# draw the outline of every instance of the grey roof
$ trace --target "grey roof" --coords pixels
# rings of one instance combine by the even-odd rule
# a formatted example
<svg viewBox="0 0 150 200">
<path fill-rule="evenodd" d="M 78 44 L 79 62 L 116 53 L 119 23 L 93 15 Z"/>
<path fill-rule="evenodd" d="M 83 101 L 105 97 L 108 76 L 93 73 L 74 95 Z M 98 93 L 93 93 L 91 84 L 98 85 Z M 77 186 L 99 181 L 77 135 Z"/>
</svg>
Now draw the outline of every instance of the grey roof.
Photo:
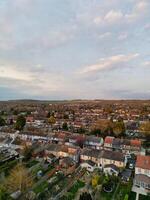
<svg viewBox="0 0 150 200">
<path fill-rule="evenodd" d="M 56 152 L 60 150 L 61 149 L 61 145 L 55 144 L 49 144 L 46 150 L 51 151 L 55 151 Z"/>
<path fill-rule="evenodd" d="M 150 177 L 147 176 L 142 174 L 139 174 L 135 175 L 135 181 L 138 181 L 143 182 L 147 184 L 150 184 Z"/>
<path fill-rule="evenodd" d="M 121 174 L 122 177 L 130 178 L 132 173 L 133 172 L 129 169 L 126 169 L 122 171 Z"/>
<path fill-rule="evenodd" d="M 116 165 L 112 164 L 108 164 L 103 167 L 105 168 L 111 168 L 116 171 L 119 172 L 119 169 Z"/>
<path fill-rule="evenodd" d="M 124 158 L 124 154 L 116 151 L 112 151 L 104 150 L 103 153 L 102 157 L 106 159 L 113 160 L 117 161 L 124 162 L 125 156 Z"/>
<path fill-rule="evenodd" d="M 94 166 L 97 164 L 90 160 L 86 160 L 88 161 L 84 161 L 89 164 L 89 165 L 94 167 Z"/>
<path fill-rule="evenodd" d="M 86 148 L 82 150 L 81 155 L 83 155 L 91 157 L 100 158 L 102 154 L 102 151 L 101 150 L 93 149 L 88 149 Z"/>
</svg>

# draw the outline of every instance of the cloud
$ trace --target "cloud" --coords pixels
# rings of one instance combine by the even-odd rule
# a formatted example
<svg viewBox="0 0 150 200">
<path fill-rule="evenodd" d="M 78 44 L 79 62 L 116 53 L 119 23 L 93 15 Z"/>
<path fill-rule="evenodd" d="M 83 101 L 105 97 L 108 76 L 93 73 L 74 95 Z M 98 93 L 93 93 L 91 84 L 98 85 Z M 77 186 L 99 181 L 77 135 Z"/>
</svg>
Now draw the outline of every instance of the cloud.
<svg viewBox="0 0 150 200">
<path fill-rule="evenodd" d="M 112 10 L 110 11 L 106 14 L 104 18 L 105 22 L 109 23 L 113 24 L 111 23 L 116 23 L 122 19 L 123 17 L 123 15 L 121 11 L 118 11 Z"/>
<path fill-rule="evenodd" d="M 90 73 L 97 72 L 101 70 L 107 69 L 114 68 L 120 64 L 128 62 L 131 60 L 132 60 L 139 56 L 139 54 L 135 54 L 125 55 L 119 54 L 121 55 L 110 56 L 112 57 L 101 58 L 99 62 L 97 63 L 86 67 L 80 71 L 81 74 L 85 74 Z"/>
<path fill-rule="evenodd" d="M 149 66 L 150 68 L 150 61 L 147 61 L 143 63 L 143 66 Z"/>
<path fill-rule="evenodd" d="M 100 39 L 104 39 L 108 38 L 112 35 L 111 32 L 107 32 L 102 34 L 101 34 L 97 36 L 99 40 Z"/>
<path fill-rule="evenodd" d="M 125 19 L 130 22 L 132 22 L 136 21 L 144 16 L 148 13 L 150 6 L 150 5 L 149 1 L 145 0 L 141 0 L 143 1 L 137 1 L 137 2 L 133 8 L 132 12 L 128 14 L 125 14 Z"/>
<path fill-rule="evenodd" d="M 1 64 L 0 69 L 0 84 L 1 86 L 5 86 L 16 89 L 18 88 L 21 91 L 27 94 L 31 94 L 29 93 L 36 94 L 41 94 L 44 92 L 50 92 L 57 91 L 61 90 L 64 86 L 64 77 L 60 74 L 53 73 L 50 71 L 42 69 L 42 74 L 41 71 L 41 65 L 39 65 L 35 66 L 36 69 L 33 68 L 35 67 L 26 68 L 24 67 L 20 68 L 16 66 L 2 66 Z"/>
<path fill-rule="evenodd" d="M 11 66 L 0 66 L 0 77 L 2 78 L 6 78 L 19 80 L 28 81 L 32 80 L 32 75 L 28 72 L 25 71 L 23 72 L 19 70 L 15 67 Z"/>
<path fill-rule="evenodd" d="M 127 39 L 128 35 L 128 33 L 124 33 L 126 32 L 119 34 L 118 39 L 119 40 L 123 40 Z"/>
</svg>

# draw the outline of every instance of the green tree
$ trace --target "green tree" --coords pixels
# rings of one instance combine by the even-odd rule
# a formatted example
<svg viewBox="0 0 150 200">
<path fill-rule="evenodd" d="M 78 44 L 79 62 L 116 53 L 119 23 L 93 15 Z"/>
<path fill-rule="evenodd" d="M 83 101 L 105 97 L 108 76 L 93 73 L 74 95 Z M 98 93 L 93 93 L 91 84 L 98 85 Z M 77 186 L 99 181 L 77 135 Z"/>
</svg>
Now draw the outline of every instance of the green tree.
<svg viewBox="0 0 150 200">
<path fill-rule="evenodd" d="M 32 147 L 25 146 L 23 150 L 23 152 L 24 160 L 27 161 L 31 159 L 33 150 Z"/>
<path fill-rule="evenodd" d="M 90 194 L 90 193 L 85 192 L 80 195 L 80 199 L 78 200 L 92 200 L 92 198 Z"/>
<path fill-rule="evenodd" d="M 4 119 L 0 116 L 0 126 L 4 126 L 6 123 Z"/>
<path fill-rule="evenodd" d="M 81 134 L 85 133 L 86 131 L 84 127 L 82 126 L 79 128 L 78 128 L 77 132 Z"/>
<path fill-rule="evenodd" d="M 26 120 L 24 116 L 20 115 L 21 116 L 18 116 L 16 121 L 15 128 L 17 130 L 23 130 L 24 127 L 26 123 Z"/>
<path fill-rule="evenodd" d="M 50 118 L 51 115 L 50 110 L 47 114 L 47 118 Z"/>
<path fill-rule="evenodd" d="M 68 130 L 68 127 L 67 122 L 64 122 L 62 126 L 62 129 L 66 131 Z"/>
<path fill-rule="evenodd" d="M 11 200 L 11 198 L 6 190 L 6 188 L 4 186 L 0 185 L 0 200 Z"/>
<path fill-rule="evenodd" d="M 69 116 L 66 114 L 64 114 L 64 119 L 69 119 Z"/>
</svg>

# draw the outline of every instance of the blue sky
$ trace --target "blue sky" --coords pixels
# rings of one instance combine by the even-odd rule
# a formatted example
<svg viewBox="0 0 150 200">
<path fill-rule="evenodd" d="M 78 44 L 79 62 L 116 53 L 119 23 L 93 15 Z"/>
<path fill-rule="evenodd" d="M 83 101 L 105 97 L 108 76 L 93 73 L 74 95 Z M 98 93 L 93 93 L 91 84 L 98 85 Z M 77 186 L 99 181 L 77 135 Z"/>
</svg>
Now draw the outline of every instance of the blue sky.
<svg viewBox="0 0 150 200">
<path fill-rule="evenodd" d="M 93 99 L 97 98 L 104 99 L 150 99 L 150 4 L 149 0 L 85 0 L 0 0 L 0 100 L 29 98 L 38 99 Z"/>
</svg>

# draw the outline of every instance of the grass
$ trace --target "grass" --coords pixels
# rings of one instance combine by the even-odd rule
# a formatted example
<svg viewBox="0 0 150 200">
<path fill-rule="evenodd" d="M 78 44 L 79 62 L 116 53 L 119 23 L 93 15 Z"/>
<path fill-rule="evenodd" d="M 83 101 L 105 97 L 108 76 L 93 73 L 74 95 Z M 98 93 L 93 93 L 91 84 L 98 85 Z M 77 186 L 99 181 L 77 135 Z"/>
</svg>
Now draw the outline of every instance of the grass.
<svg viewBox="0 0 150 200">
<path fill-rule="evenodd" d="M 18 160 L 14 159 L 16 160 L 6 162 L 6 163 L 0 166 L 0 172 L 4 172 L 6 176 L 7 175 L 8 175 L 10 171 L 18 162 Z"/>
<path fill-rule="evenodd" d="M 150 198 L 150 196 L 146 196 L 141 194 L 139 196 L 139 200 L 149 200 Z"/>
<path fill-rule="evenodd" d="M 103 190 L 102 188 L 101 195 L 101 200 L 111 200 L 113 195 L 114 195 L 115 189 L 116 191 L 116 186 L 115 184 L 115 188 L 111 193 L 107 193 L 103 191 Z"/>
<path fill-rule="evenodd" d="M 65 200 L 72 200 L 76 197 L 75 196 L 79 189 L 85 186 L 85 183 L 83 181 L 79 180 L 77 180 L 74 184 L 69 190 L 67 193 L 66 195 L 65 193 L 65 197 L 64 195 L 62 199 Z"/>
<path fill-rule="evenodd" d="M 115 200 L 123 200 L 124 199 L 126 194 L 128 194 L 129 195 L 131 191 L 132 186 L 132 182 L 128 182 L 127 184 L 121 183 L 120 184 L 117 192 L 115 196 Z"/>
<path fill-rule="evenodd" d="M 129 195 L 129 199 L 127 200 L 136 200 L 136 193 L 131 191 Z"/>
<path fill-rule="evenodd" d="M 40 161 L 33 160 L 29 161 L 26 165 L 26 167 L 30 168 L 38 163 L 40 163 L 38 162 Z"/>
<path fill-rule="evenodd" d="M 42 192 L 48 187 L 48 183 L 49 182 L 45 181 L 43 182 L 34 189 L 34 192 L 37 194 Z"/>
<path fill-rule="evenodd" d="M 73 194 L 77 194 L 76 193 L 78 190 L 79 189 L 85 186 L 85 183 L 79 180 L 77 181 L 76 181 L 74 185 L 70 188 L 69 192 Z"/>
</svg>

